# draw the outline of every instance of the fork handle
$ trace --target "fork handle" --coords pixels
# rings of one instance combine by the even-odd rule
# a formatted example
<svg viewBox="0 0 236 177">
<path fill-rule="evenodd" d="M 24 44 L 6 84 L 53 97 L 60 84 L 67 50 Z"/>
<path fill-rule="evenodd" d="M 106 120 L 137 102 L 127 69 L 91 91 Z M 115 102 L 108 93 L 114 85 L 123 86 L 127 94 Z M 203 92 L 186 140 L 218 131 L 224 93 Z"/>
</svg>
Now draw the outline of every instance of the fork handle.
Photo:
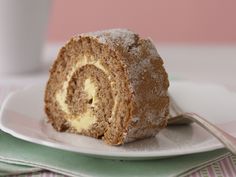
<svg viewBox="0 0 236 177">
<path fill-rule="evenodd" d="M 233 154 L 236 154 L 236 138 L 232 136 L 218 127 L 211 123 L 207 121 L 207 120 L 200 116 L 194 113 L 184 113 L 184 115 L 183 116 L 189 119 L 190 119 L 198 124 L 214 136 L 225 145 L 226 148 L 230 150 Z"/>
</svg>

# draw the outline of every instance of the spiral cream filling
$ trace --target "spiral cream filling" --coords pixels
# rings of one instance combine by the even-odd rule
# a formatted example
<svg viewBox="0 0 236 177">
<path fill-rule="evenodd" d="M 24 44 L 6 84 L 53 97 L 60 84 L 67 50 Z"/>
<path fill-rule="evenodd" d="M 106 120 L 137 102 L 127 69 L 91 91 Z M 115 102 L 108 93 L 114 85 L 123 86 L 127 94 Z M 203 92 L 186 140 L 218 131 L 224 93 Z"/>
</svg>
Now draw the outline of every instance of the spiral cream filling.
<svg viewBox="0 0 236 177">
<path fill-rule="evenodd" d="M 72 67 L 70 71 L 68 73 L 66 79 L 63 84 L 61 89 L 56 92 L 56 100 L 59 105 L 61 110 L 67 114 L 68 116 L 67 120 L 71 125 L 74 128 L 79 132 L 83 131 L 81 130 L 86 130 L 90 128 L 90 126 L 97 122 L 97 120 L 94 114 L 92 113 L 91 108 L 88 108 L 85 113 L 84 113 L 80 115 L 74 115 L 70 112 L 67 102 L 66 104 L 67 91 L 69 84 L 70 81 L 74 73 L 80 68 L 84 66 L 89 64 L 93 65 L 104 72 L 107 76 L 108 72 L 103 66 L 100 62 L 100 60 L 95 60 L 92 56 L 88 58 L 87 56 L 82 56 L 84 57 L 78 58 L 76 65 Z M 92 104 L 89 106 L 94 107 L 95 107 L 98 100 L 96 96 L 97 89 L 95 84 L 93 83 L 91 79 L 87 78 L 84 82 L 83 89 L 83 91 L 87 94 L 88 98 L 93 100 Z M 117 95 L 114 100 L 114 106 L 112 110 L 112 115 L 111 120 L 114 115 L 117 105 L 118 97 L 117 99 Z M 115 85 L 111 83 L 111 87 L 111 88 L 115 88 L 112 85 Z M 108 80 L 110 77 L 108 75 Z"/>
</svg>

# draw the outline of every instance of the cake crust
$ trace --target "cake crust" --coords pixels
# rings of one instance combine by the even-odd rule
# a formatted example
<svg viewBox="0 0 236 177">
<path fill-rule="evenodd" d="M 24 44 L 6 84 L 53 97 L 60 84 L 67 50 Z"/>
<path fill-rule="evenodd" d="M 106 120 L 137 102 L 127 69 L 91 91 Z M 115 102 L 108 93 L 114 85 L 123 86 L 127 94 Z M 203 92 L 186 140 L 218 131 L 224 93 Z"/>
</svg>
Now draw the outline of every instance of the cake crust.
<svg viewBox="0 0 236 177">
<path fill-rule="evenodd" d="M 45 94 L 45 110 L 48 120 L 57 131 L 66 131 L 104 139 L 106 143 L 113 145 L 118 145 L 156 135 L 160 130 L 166 126 L 167 122 L 169 99 L 167 93 L 169 84 L 167 74 L 163 66 L 163 61 L 159 55 L 154 45 L 150 39 L 142 39 L 137 34 L 125 29 L 114 29 L 92 33 L 86 33 L 74 36 L 60 51 L 50 71 L 50 77 L 47 84 Z M 72 127 L 73 118 L 74 120 L 77 114 L 80 117 L 93 117 L 98 118 L 93 122 L 91 118 L 89 129 Z M 59 92 L 66 95 L 61 101 L 67 105 L 64 110 L 56 99 Z M 89 93 L 85 83 L 93 83 L 95 92 Z M 84 90 L 88 91 L 85 94 Z M 78 68 L 72 69 L 76 66 Z M 65 88 L 65 91 L 61 91 Z"/>
</svg>

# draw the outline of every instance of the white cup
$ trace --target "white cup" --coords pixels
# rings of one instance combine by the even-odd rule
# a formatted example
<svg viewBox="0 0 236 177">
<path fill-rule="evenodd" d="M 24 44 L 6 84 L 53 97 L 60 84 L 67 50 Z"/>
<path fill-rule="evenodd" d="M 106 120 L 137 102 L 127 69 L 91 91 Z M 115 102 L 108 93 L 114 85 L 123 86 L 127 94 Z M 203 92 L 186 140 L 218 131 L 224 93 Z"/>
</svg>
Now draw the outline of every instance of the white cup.
<svg viewBox="0 0 236 177">
<path fill-rule="evenodd" d="M 51 1 L 49 0 L 0 0 L 0 75 L 9 74 L 13 74 L 24 73 L 38 70 L 41 66 L 42 58 L 42 51 L 45 40 L 45 33 L 46 31 Z"/>
</svg>

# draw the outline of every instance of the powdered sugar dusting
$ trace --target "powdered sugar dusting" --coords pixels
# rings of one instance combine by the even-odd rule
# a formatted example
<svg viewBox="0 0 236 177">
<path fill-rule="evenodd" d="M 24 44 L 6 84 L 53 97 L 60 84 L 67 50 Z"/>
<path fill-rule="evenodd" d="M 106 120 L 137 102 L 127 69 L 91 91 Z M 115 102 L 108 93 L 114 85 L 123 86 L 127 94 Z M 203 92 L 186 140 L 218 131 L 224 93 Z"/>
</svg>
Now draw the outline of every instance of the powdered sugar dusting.
<svg viewBox="0 0 236 177">
<path fill-rule="evenodd" d="M 128 68 L 128 76 L 131 84 L 131 88 L 135 95 L 134 99 L 136 103 L 137 103 L 141 110 L 143 109 L 143 114 L 142 118 L 138 115 L 136 115 L 132 118 L 132 122 L 136 123 L 133 127 L 132 123 L 128 130 L 127 136 L 125 138 L 125 142 L 129 142 L 134 140 L 138 137 L 149 136 L 154 136 L 161 129 L 161 125 L 166 121 L 166 109 L 168 109 L 168 104 L 160 105 L 158 109 L 152 110 L 154 109 L 149 109 L 148 103 L 155 102 L 156 99 L 167 95 L 167 91 L 164 87 L 165 79 L 166 75 L 164 70 L 161 70 L 162 66 L 161 66 L 163 62 L 158 53 L 155 46 L 151 40 L 145 40 L 145 42 L 137 45 L 133 45 L 129 51 L 131 54 L 137 56 L 127 64 Z M 143 84 L 147 84 L 147 80 L 152 83 L 146 91 L 148 93 L 141 92 L 139 91 L 140 87 L 143 87 Z M 144 116 L 145 118 L 144 123 L 137 125 L 137 124 L 136 117 L 138 117 L 142 120 Z M 145 128 L 149 124 L 158 126 L 155 128 Z M 145 111 L 146 108 L 149 111 Z"/>
<path fill-rule="evenodd" d="M 160 57 L 159 53 L 158 52 L 152 39 L 150 38 L 148 38 L 149 42 L 150 40 L 149 51 L 152 56 L 159 56 Z"/>
<path fill-rule="evenodd" d="M 105 44 L 107 44 L 112 48 L 116 47 L 120 45 L 126 49 L 127 49 L 135 42 L 135 38 L 136 34 L 131 31 L 130 31 L 127 29 L 122 29 L 116 28 L 118 29 L 111 29 L 103 31 L 91 32 L 82 34 L 79 36 L 86 37 L 92 37 L 98 39 L 99 42 Z"/>
<path fill-rule="evenodd" d="M 133 141 L 139 137 L 147 137 L 154 136 L 163 126 L 163 125 L 166 120 L 166 114 L 168 107 L 168 103 L 164 102 L 157 107 L 155 106 L 150 106 L 161 97 L 167 97 L 167 88 L 163 86 L 168 82 L 166 76 L 165 71 L 162 66 L 163 62 L 158 53 L 154 44 L 151 39 L 142 39 L 136 34 L 126 29 L 109 29 L 111 30 L 100 31 L 89 33 L 81 34 L 80 37 L 87 37 L 96 39 L 100 43 L 106 45 L 111 49 L 115 51 L 121 49 L 124 53 L 123 57 L 125 58 L 120 57 L 121 62 L 127 73 L 130 91 L 133 93 L 135 105 L 141 109 L 137 112 L 132 114 L 131 123 L 128 128 L 128 132 L 124 132 L 124 141 L 127 142 Z M 147 125 L 155 125 L 154 128 L 147 128 Z M 145 85 L 148 85 L 146 84 L 150 84 L 145 89 Z"/>
</svg>

